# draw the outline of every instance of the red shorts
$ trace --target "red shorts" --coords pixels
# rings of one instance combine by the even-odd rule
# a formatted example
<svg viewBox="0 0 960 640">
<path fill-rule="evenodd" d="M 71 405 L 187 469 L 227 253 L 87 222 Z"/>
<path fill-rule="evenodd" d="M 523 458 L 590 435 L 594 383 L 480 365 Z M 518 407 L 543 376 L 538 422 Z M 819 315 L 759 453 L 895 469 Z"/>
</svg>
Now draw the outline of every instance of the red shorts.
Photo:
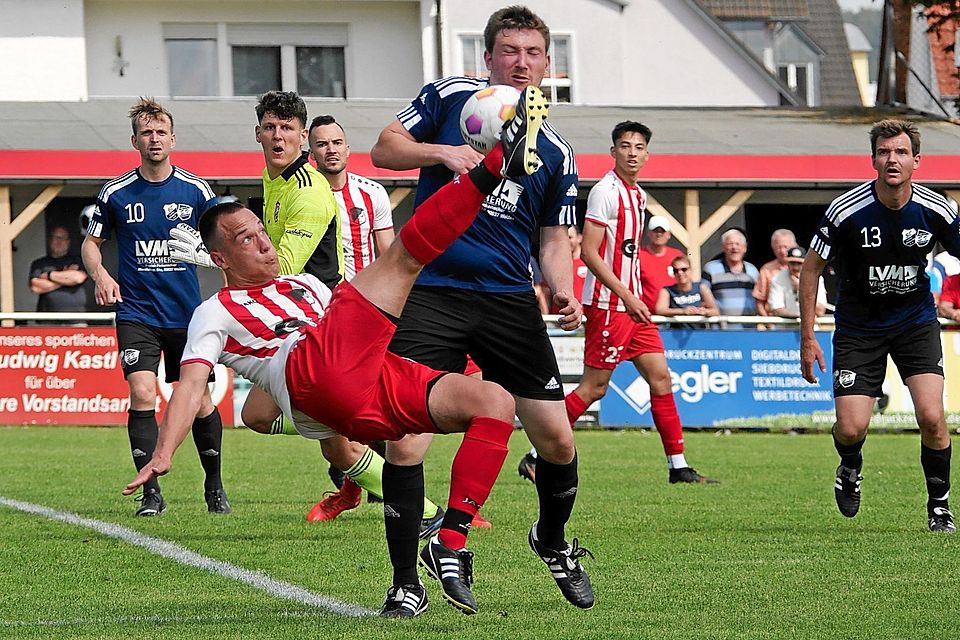
<svg viewBox="0 0 960 640">
<path fill-rule="evenodd" d="M 292 405 L 307 415 L 352 440 L 365 443 L 377 440 L 397 440 L 410 433 L 438 433 L 427 407 L 427 397 L 432 383 L 445 374 L 387 351 L 395 329 L 393 322 L 346 281 L 336 287 L 326 313 L 317 326 L 307 330 L 290 352 L 284 372 Z"/>
<path fill-rule="evenodd" d="M 584 364 L 592 368 L 613 370 L 621 361 L 630 360 L 645 353 L 664 353 L 664 347 L 657 326 L 652 323 L 635 323 L 626 312 L 598 309 L 589 305 L 583 307 L 587 321 L 585 327 L 586 334 Z"/>
<path fill-rule="evenodd" d="M 474 360 L 467 354 L 466 361 L 466 365 L 462 375 L 471 376 L 482 373 L 480 369 L 476 364 Z"/>
</svg>

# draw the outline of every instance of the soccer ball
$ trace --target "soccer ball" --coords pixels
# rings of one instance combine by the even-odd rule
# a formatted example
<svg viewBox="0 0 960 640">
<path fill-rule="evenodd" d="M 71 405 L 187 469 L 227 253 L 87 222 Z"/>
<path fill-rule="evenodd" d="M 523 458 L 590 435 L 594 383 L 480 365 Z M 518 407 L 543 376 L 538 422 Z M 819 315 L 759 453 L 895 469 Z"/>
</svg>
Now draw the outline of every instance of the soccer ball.
<svg viewBox="0 0 960 640">
<path fill-rule="evenodd" d="M 517 103 L 520 97 L 520 92 L 512 86 L 504 85 L 493 85 L 476 92 L 467 100 L 462 109 L 460 120 L 460 131 L 465 141 L 475 150 L 484 154 L 488 153 L 499 140 L 503 125 L 514 117 Z"/>
</svg>

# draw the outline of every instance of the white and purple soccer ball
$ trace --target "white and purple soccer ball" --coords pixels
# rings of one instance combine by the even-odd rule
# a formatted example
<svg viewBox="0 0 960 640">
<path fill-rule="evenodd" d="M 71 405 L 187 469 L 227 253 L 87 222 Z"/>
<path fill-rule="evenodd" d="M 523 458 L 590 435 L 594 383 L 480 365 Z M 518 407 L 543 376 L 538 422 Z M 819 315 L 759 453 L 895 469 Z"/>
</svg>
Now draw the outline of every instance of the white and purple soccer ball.
<svg viewBox="0 0 960 640">
<path fill-rule="evenodd" d="M 492 85 L 474 93 L 463 106 L 460 119 L 460 131 L 465 141 L 475 150 L 484 154 L 488 153 L 499 140 L 503 124 L 514 117 L 517 103 L 520 97 L 520 92 L 512 86 L 504 85 Z"/>
</svg>

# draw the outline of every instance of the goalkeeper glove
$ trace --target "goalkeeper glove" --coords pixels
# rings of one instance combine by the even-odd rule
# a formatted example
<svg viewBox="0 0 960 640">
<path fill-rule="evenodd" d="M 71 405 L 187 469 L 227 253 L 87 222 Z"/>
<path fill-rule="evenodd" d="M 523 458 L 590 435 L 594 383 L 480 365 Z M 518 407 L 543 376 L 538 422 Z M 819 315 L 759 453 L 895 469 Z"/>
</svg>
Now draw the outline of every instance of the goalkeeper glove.
<svg viewBox="0 0 960 640">
<path fill-rule="evenodd" d="M 169 254 L 174 260 L 210 268 L 218 268 L 213 262 L 207 249 L 204 244 L 198 231 L 188 224 L 181 223 L 170 229 L 168 244 Z"/>
</svg>

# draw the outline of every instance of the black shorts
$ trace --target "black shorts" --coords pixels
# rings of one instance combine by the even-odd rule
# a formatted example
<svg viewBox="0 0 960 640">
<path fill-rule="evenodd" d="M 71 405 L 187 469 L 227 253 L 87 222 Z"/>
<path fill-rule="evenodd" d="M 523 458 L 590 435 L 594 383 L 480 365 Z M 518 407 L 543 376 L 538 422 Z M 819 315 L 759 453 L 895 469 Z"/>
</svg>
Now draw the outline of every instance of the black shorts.
<svg viewBox="0 0 960 640">
<path fill-rule="evenodd" d="M 122 370 L 125 379 L 132 373 L 143 371 L 150 371 L 157 376 L 162 352 L 164 357 L 165 377 L 167 383 L 179 381 L 180 373 L 180 363 L 186 342 L 187 330 L 155 327 L 132 321 L 118 321 L 116 328 Z M 211 369 L 209 381 L 214 381 L 214 374 Z"/>
<path fill-rule="evenodd" d="M 833 384 L 835 397 L 853 395 L 882 397 L 882 384 L 885 377 L 888 353 L 896 366 L 903 381 L 916 374 L 931 373 L 943 376 L 942 352 L 939 323 L 935 321 L 912 326 L 897 333 L 885 336 L 849 336 L 837 331 L 833 337 Z"/>
<path fill-rule="evenodd" d="M 420 286 L 411 290 L 389 349 L 397 354 L 441 371 L 463 372 L 468 353 L 482 370 L 483 379 L 496 382 L 516 396 L 536 400 L 562 400 L 564 396 L 556 357 L 533 291 L 518 293 L 484 293 L 453 288 Z"/>
</svg>

